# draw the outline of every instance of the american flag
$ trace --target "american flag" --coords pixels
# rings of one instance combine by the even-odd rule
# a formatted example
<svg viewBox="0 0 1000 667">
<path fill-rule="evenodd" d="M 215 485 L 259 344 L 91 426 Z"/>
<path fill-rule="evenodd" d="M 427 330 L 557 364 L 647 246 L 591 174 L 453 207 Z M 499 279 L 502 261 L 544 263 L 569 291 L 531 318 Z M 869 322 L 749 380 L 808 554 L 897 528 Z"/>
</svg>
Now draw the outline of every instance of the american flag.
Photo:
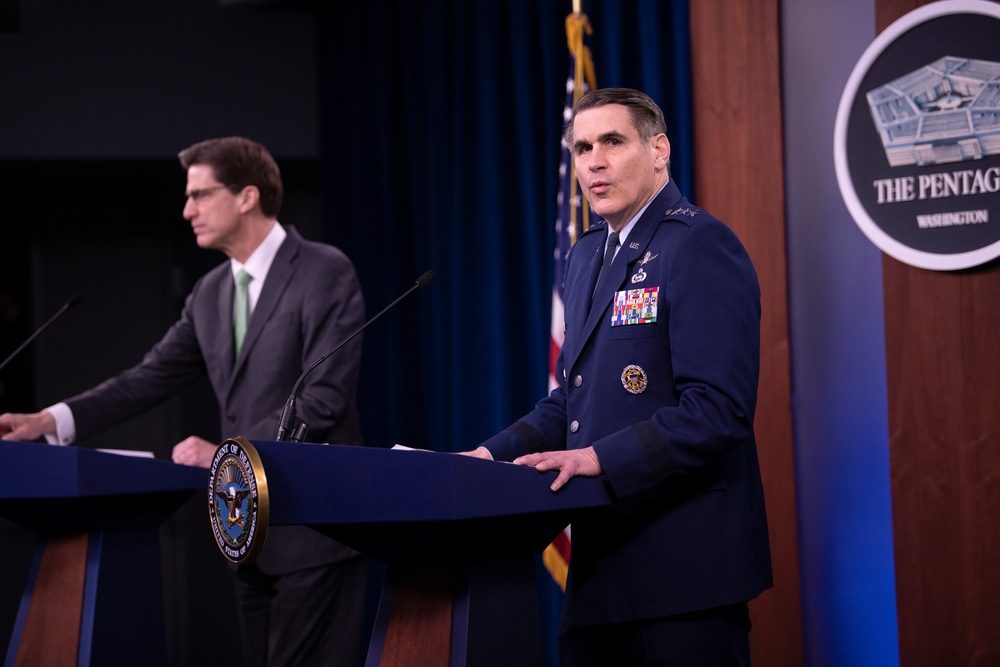
<svg viewBox="0 0 1000 667">
<path fill-rule="evenodd" d="M 554 258 L 549 371 L 549 391 L 558 385 L 556 374 L 556 363 L 564 338 L 563 280 L 568 253 L 577 239 L 589 226 L 591 215 L 588 205 L 581 195 L 577 181 L 570 149 L 561 137 L 561 157 L 559 171 L 558 216 L 556 222 L 556 238 Z M 583 93 L 596 86 L 593 66 L 589 50 L 584 44 L 584 35 L 592 32 L 586 15 L 577 11 L 566 18 L 567 40 L 570 54 L 569 73 L 567 77 L 563 124 L 568 124 L 572 118 L 572 107 Z M 543 552 L 543 563 L 556 583 L 564 590 L 571 550 L 570 528 L 568 525 Z"/>
</svg>

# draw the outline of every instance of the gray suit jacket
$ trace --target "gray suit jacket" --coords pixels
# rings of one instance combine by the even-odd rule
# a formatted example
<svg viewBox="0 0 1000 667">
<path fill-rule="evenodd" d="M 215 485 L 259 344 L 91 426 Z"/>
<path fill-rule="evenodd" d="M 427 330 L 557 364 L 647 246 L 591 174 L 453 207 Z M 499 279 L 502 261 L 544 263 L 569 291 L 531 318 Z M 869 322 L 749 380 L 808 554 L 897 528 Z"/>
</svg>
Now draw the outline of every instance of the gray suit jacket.
<svg viewBox="0 0 1000 667">
<path fill-rule="evenodd" d="M 66 401 L 74 413 L 78 437 L 82 438 L 150 409 L 206 373 L 219 402 L 222 436 L 274 440 L 282 408 L 300 373 L 363 324 L 365 304 L 353 264 L 338 248 L 305 240 L 291 227 L 274 260 L 251 318 L 239 357 L 234 357 L 233 328 L 234 283 L 228 260 L 199 279 L 186 301 L 180 318 L 138 365 Z M 356 401 L 356 391 L 361 355 L 360 335 L 311 373 L 302 384 L 297 404 L 298 416 L 309 424 L 308 441 L 344 444 L 362 444 Z M 356 555 L 353 551 L 305 527 L 272 527 L 257 563 L 267 573 L 275 574 L 332 562 Z"/>
</svg>

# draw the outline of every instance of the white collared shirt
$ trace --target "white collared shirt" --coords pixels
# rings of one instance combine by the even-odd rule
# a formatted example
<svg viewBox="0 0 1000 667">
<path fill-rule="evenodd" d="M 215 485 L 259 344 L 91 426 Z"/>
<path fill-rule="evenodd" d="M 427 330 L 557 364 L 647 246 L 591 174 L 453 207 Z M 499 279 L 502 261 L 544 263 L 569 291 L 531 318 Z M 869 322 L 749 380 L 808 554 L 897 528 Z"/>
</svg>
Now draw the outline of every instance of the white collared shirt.
<svg viewBox="0 0 1000 667">
<path fill-rule="evenodd" d="M 276 222 L 266 237 L 250 256 L 245 263 L 241 263 L 234 259 L 230 260 L 232 273 L 234 280 L 241 269 L 245 269 L 252 278 L 248 285 L 249 310 L 248 319 L 252 314 L 258 300 L 271 265 L 280 247 L 287 236 L 287 232 Z"/>
</svg>

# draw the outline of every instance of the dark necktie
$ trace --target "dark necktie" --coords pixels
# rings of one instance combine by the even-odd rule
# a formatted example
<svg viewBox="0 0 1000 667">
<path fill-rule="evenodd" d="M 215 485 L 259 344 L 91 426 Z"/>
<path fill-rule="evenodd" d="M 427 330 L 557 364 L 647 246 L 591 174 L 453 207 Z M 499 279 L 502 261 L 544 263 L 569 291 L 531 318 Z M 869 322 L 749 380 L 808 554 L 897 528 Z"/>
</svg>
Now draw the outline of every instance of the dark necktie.
<svg viewBox="0 0 1000 667">
<path fill-rule="evenodd" d="M 607 242 L 607 247 L 602 265 L 594 291 L 595 295 L 597 290 L 601 284 L 614 260 L 616 250 L 619 245 L 619 237 L 618 233 L 614 231 L 610 231 Z"/>
</svg>

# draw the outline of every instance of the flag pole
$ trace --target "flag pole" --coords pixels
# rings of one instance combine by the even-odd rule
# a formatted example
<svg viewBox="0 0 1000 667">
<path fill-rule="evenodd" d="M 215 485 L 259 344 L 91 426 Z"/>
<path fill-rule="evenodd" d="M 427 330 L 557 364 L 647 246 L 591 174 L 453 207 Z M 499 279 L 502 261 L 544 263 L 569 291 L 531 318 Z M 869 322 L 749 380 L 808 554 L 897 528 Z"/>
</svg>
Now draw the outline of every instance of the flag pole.
<svg viewBox="0 0 1000 667">
<path fill-rule="evenodd" d="M 589 205 L 579 197 L 579 188 L 572 157 L 572 147 L 565 145 L 560 164 L 560 224 L 556 245 L 556 281 L 560 276 L 560 267 L 565 270 L 564 263 L 568 251 L 576 242 L 578 235 L 589 228 Z M 584 36 L 593 33 L 588 18 L 582 11 L 582 0 L 573 0 L 573 13 L 566 17 L 567 44 L 572 61 L 566 87 L 566 107 L 573 107 L 589 85 L 591 90 L 596 89 L 596 79 L 590 51 L 584 44 Z M 570 527 L 568 525 L 543 552 L 542 559 L 544 565 L 560 589 L 565 590 L 571 551 Z M 561 291 L 557 284 L 553 289 L 553 313 L 551 328 L 549 383 L 550 389 L 556 387 L 556 357 L 563 343 L 564 319 Z M 582 206 L 582 220 L 578 230 L 577 215 Z M 568 171 L 568 184 L 563 179 Z"/>
<path fill-rule="evenodd" d="M 584 36 L 593 33 L 587 17 L 581 10 L 582 0 L 573 0 L 573 13 L 566 17 L 567 46 L 575 61 L 573 99 L 574 105 L 583 94 L 586 83 L 591 89 L 596 89 L 596 78 L 591 53 L 584 43 Z M 577 237 L 576 223 L 578 206 L 577 205 L 578 186 L 573 161 L 570 159 L 570 245 L 574 245 Z M 582 231 L 589 229 L 589 206 L 582 204 Z M 571 154 L 573 147 L 569 147 Z"/>
</svg>

